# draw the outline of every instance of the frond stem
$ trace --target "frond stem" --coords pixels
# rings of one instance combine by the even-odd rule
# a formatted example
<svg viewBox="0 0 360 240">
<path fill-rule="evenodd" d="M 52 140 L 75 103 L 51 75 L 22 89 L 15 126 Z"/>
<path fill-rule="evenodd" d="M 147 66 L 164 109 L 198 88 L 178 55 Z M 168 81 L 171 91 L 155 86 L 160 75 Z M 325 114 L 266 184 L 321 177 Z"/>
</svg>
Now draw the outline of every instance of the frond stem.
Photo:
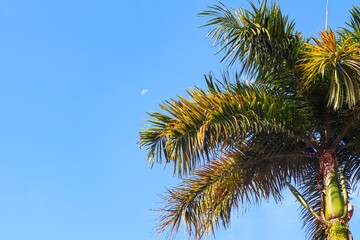
<svg viewBox="0 0 360 240">
<path fill-rule="evenodd" d="M 342 129 L 342 130 L 338 135 L 333 142 L 331 147 L 330 150 L 332 152 L 334 152 L 336 148 L 341 140 L 350 129 L 353 125 L 354 124 L 357 122 L 359 115 L 355 115 L 350 121 L 348 121 Z"/>
</svg>

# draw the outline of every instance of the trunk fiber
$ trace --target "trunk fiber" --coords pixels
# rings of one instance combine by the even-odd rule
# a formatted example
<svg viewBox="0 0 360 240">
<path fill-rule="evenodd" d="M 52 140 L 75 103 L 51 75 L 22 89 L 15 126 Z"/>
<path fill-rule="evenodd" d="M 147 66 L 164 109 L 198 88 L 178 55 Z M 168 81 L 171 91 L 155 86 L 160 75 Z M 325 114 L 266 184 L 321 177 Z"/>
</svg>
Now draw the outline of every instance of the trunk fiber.
<svg viewBox="0 0 360 240">
<path fill-rule="evenodd" d="M 350 237 L 348 226 L 344 221 L 337 219 L 331 223 L 329 227 L 328 240 L 351 240 Z"/>
</svg>

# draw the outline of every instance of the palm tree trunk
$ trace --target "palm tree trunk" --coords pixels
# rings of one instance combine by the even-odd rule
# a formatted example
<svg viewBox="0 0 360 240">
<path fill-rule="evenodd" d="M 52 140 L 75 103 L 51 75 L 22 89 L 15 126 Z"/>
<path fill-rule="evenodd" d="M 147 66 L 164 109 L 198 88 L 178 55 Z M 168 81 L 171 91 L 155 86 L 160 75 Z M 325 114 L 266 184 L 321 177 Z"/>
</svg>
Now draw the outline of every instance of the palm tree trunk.
<svg viewBox="0 0 360 240">
<path fill-rule="evenodd" d="M 348 228 L 348 224 L 344 221 L 339 219 L 335 219 L 335 220 L 331 222 L 328 231 L 328 235 L 327 239 L 330 240 L 351 240 L 352 238 Z"/>
<path fill-rule="evenodd" d="M 324 188 L 323 207 L 323 214 L 327 223 L 328 240 L 351 240 L 351 235 L 349 231 L 348 221 L 349 221 L 347 210 L 347 201 L 344 197 L 342 193 L 342 187 L 340 186 L 338 172 L 336 166 L 335 158 L 330 153 L 326 152 L 320 158 L 320 165 L 321 167 L 320 172 L 323 177 Z"/>
</svg>

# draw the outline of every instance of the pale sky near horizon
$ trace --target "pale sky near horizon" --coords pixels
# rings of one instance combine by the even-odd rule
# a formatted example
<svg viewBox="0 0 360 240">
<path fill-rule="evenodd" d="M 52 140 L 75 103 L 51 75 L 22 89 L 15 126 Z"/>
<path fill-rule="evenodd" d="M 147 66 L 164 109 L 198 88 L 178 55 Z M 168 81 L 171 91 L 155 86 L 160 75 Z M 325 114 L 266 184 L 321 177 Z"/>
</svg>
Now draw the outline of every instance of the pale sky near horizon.
<svg viewBox="0 0 360 240">
<path fill-rule="evenodd" d="M 197 1 L 175 0 L 171 1 L 75 0 L 0 0 L 0 201 L 0 239 L 17 240 L 152 240 L 165 238 L 154 233 L 156 213 L 150 209 L 161 207 L 159 195 L 178 181 L 172 174 L 171 169 L 163 170 L 163 166 L 157 165 L 151 170 L 147 162 L 145 150 L 140 150 L 137 144 L 139 130 L 145 122 L 146 112 L 159 110 L 158 103 L 180 94 L 185 95 L 186 88 L 204 85 L 203 75 L 211 71 L 218 73 L 224 66 L 218 62 L 222 56 L 214 56 L 216 50 L 205 36 L 208 29 L 198 27 L 205 23 L 206 19 L 197 17 L 197 13 L 218 2 L 209 0 Z M 272 202 L 251 208 L 246 214 L 235 213 L 231 228 L 226 231 L 220 229 L 216 239 L 227 240 L 252 239 L 300 240 L 305 238 L 298 212 L 298 204 L 291 195 L 287 194 L 283 205 L 276 205 Z M 298 30 L 306 36 L 315 36 L 325 25 L 325 0 L 280 0 L 284 12 L 296 21 Z M 349 16 L 348 11 L 353 5 L 358 4 L 358 0 L 329 0 L 329 25 L 333 29 L 343 26 Z M 351 223 L 355 239 L 360 238 L 360 209 L 355 204 L 355 213 Z M 235 1 L 225 0 L 225 4 L 230 8 L 246 6 L 246 0 Z M 179 232 L 175 240 L 187 239 L 183 232 Z"/>
</svg>

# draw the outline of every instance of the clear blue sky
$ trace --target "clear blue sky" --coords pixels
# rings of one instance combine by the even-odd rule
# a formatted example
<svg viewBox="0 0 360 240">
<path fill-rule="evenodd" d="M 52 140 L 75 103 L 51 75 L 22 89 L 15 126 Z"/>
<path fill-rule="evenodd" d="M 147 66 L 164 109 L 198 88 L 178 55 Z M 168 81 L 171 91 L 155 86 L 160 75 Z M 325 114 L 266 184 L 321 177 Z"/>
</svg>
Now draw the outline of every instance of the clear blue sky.
<svg viewBox="0 0 360 240">
<path fill-rule="evenodd" d="M 90 0 L 0 0 L 0 240 L 148 240 L 157 239 L 154 228 L 156 213 L 150 210 L 159 207 L 159 195 L 178 181 L 172 175 L 171 169 L 164 171 L 161 165 L 151 169 L 147 163 L 145 150 L 140 150 L 137 145 L 139 131 L 146 117 L 145 112 L 159 109 L 157 104 L 168 98 L 184 93 L 186 89 L 194 85 L 203 86 L 203 75 L 211 71 L 218 72 L 222 67 L 209 40 L 205 39 L 206 29 L 199 28 L 206 20 L 195 15 L 217 1 L 160 0 L 156 1 Z M 249 239 L 304 239 L 297 211 L 298 205 L 290 194 L 283 205 L 267 204 L 253 208 L 246 214 L 234 214 L 233 226 L 227 231 L 220 230 L 216 239 L 226 240 Z M 283 10 L 297 20 L 297 29 L 309 36 L 324 28 L 325 0 L 280 0 Z M 357 0 L 330 0 L 329 26 L 335 29 L 348 19 L 348 10 Z M 355 215 L 352 221 L 352 227 L 355 238 L 360 238 L 360 209 L 355 207 Z M 230 7 L 246 6 L 246 0 L 236 1 L 223 1 Z M 176 240 L 187 239 L 181 231 Z M 150 89 L 145 95 L 141 95 L 142 89 Z"/>
</svg>

